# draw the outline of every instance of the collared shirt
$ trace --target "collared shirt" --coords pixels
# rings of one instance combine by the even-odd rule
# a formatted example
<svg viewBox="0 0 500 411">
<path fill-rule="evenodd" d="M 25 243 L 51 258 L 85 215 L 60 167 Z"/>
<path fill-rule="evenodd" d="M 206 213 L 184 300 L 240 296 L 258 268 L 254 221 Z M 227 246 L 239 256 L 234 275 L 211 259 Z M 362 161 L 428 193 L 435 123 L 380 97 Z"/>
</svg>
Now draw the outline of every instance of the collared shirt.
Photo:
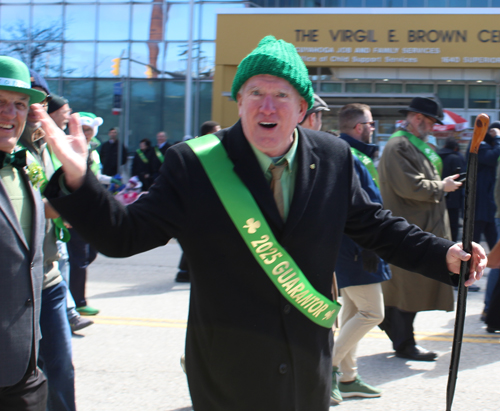
<svg viewBox="0 0 500 411">
<path fill-rule="evenodd" d="M 28 246 L 31 246 L 32 216 L 32 203 L 29 191 L 18 169 L 11 166 L 6 166 L 0 169 L 0 177 L 6 190 L 16 215 L 19 221 L 27 242 Z"/>
<path fill-rule="evenodd" d="M 285 155 L 279 158 L 272 158 L 263 153 L 251 144 L 250 145 L 255 155 L 267 181 L 270 184 L 272 177 L 271 171 L 268 169 L 272 162 L 277 165 L 281 164 L 286 160 L 288 164 L 284 171 L 280 181 L 282 186 L 284 203 L 284 217 L 286 221 L 288 215 L 293 196 L 297 170 L 297 165 L 295 160 L 298 143 L 298 132 L 296 128 L 294 131 L 294 140 L 291 147 Z"/>
</svg>

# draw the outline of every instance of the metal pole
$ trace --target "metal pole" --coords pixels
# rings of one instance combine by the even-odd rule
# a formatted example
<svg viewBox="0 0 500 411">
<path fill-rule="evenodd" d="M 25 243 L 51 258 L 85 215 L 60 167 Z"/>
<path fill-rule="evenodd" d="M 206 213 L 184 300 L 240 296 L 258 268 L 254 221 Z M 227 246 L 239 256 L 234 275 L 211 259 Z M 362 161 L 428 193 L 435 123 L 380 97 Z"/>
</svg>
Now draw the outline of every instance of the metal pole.
<svg viewBox="0 0 500 411">
<path fill-rule="evenodd" d="M 122 95 L 121 103 L 122 109 L 120 113 L 119 120 L 119 132 L 117 136 L 117 142 L 116 140 L 117 148 L 117 174 L 119 174 L 123 177 L 121 171 L 122 155 L 122 151 L 121 147 L 123 143 L 122 137 L 124 132 L 123 125 L 124 118 L 123 107 L 124 102 L 123 95 L 123 90 L 125 75 L 122 73 L 121 81 Z M 119 62 L 120 66 L 125 52 L 125 50 L 122 50 Z"/>
<path fill-rule="evenodd" d="M 191 125 L 192 127 L 192 62 L 193 30 L 194 8 L 194 0 L 190 0 L 189 5 L 188 41 L 188 50 L 187 59 L 185 93 L 185 118 L 184 129 L 185 135 L 189 135 L 192 136 Z"/>
</svg>

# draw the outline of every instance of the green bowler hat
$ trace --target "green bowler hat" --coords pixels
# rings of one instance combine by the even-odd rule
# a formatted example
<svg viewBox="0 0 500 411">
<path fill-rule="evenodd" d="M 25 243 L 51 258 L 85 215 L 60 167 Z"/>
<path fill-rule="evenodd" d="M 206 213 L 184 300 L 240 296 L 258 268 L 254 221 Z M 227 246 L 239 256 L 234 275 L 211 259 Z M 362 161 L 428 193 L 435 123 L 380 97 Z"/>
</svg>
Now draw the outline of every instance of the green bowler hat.
<svg viewBox="0 0 500 411">
<path fill-rule="evenodd" d="M 30 104 L 38 103 L 44 100 L 47 95 L 43 92 L 35 89 L 31 89 L 30 73 L 28 67 L 21 61 L 11 57 L 5 56 L 0 56 L 0 90 L 4 90 L 22 93 L 28 95 L 30 98 Z"/>
</svg>

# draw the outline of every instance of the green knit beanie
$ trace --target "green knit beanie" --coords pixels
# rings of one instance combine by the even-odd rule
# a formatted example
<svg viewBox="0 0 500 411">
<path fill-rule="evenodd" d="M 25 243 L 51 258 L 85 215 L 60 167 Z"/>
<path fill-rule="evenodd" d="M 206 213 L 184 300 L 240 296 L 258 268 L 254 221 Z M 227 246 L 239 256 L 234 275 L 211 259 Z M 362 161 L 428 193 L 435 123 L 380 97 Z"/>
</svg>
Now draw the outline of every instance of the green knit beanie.
<svg viewBox="0 0 500 411">
<path fill-rule="evenodd" d="M 262 39 L 257 47 L 241 61 L 238 67 L 237 72 L 232 85 L 232 97 L 236 102 L 237 98 L 237 94 L 244 83 L 250 78 L 257 75 L 267 74 L 279 77 L 288 81 L 308 103 L 308 109 L 312 108 L 314 101 L 312 84 L 308 76 L 308 71 L 304 63 L 293 45 L 282 40 L 278 40 L 273 36 L 267 36 Z"/>
</svg>

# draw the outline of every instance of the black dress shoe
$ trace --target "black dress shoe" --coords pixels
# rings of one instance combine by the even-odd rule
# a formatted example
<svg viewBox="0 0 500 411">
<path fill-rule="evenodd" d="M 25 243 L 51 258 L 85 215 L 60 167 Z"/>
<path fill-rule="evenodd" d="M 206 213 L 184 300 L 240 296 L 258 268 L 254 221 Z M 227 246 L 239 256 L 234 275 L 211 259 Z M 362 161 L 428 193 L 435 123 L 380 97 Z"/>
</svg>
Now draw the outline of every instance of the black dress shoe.
<svg viewBox="0 0 500 411">
<path fill-rule="evenodd" d="M 500 329 L 499 329 L 492 327 L 488 326 L 486 329 L 487 332 L 490 333 L 500 333 Z"/>
<path fill-rule="evenodd" d="M 413 346 L 408 346 L 401 350 L 397 350 L 395 354 L 396 357 L 409 359 L 417 361 L 435 361 L 437 357 L 437 354 L 431 351 L 429 351 L 417 345 Z"/>
</svg>

